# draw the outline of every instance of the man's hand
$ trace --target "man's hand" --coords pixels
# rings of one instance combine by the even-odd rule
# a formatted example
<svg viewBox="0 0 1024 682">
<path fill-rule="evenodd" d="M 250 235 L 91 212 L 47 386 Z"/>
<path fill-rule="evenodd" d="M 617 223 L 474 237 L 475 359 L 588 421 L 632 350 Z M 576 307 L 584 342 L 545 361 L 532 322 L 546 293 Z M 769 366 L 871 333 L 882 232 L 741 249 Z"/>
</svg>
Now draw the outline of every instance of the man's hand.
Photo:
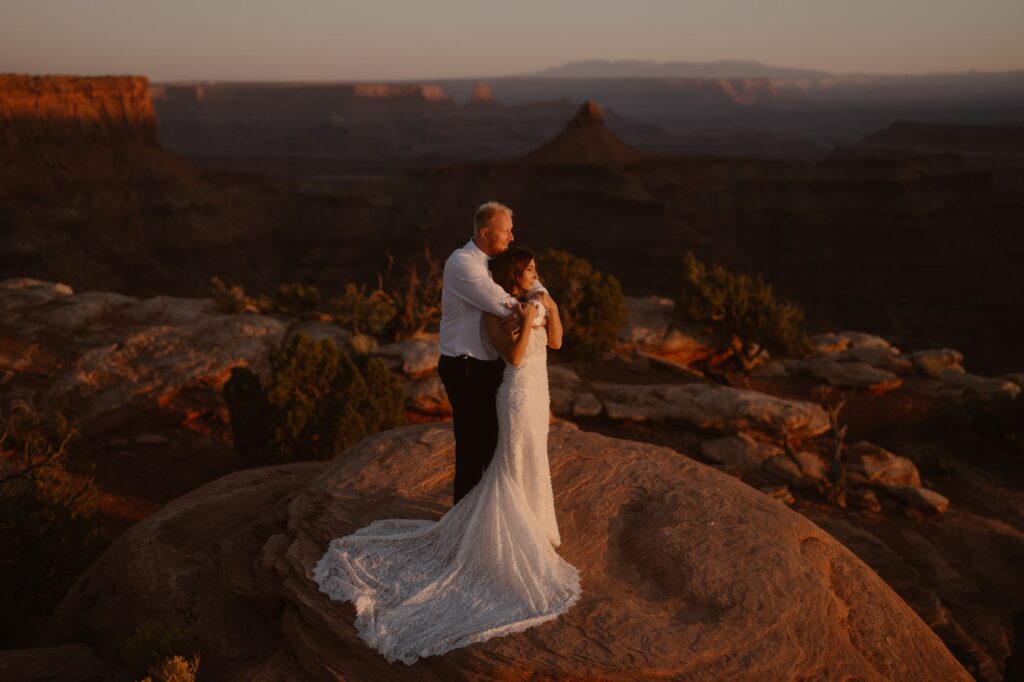
<svg viewBox="0 0 1024 682">
<path fill-rule="evenodd" d="M 523 314 L 522 306 L 518 305 L 514 313 L 501 319 L 501 327 L 505 334 L 511 338 L 520 330 L 522 322 L 521 318 Z"/>
<path fill-rule="evenodd" d="M 546 290 L 542 292 L 539 292 L 531 296 L 531 300 L 539 300 L 549 311 L 557 307 L 557 305 Z"/>
</svg>

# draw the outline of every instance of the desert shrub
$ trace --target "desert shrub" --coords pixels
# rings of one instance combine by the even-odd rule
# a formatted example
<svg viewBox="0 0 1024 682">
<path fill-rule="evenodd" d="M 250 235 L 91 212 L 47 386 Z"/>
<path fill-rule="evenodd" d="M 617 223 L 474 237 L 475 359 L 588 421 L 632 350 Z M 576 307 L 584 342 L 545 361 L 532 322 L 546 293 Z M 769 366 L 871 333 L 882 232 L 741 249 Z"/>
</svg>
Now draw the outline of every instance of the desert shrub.
<svg viewBox="0 0 1024 682">
<path fill-rule="evenodd" d="M 240 285 L 227 286 L 219 277 L 212 277 L 211 282 L 210 295 L 217 310 L 228 313 L 240 313 L 246 310 L 250 302 L 243 289 Z"/>
<path fill-rule="evenodd" d="M 347 283 L 344 293 L 330 300 L 329 307 L 335 321 L 360 333 L 373 335 L 378 337 L 384 334 L 393 322 L 396 314 L 396 308 L 392 299 L 382 288 L 371 289 L 365 285 L 358 286 L 353 283 Z"/>
<path fill-rule="evenodd" d="M 559 307 L 564 330 L 564 348 L 566 353 L 577 359 L 584 360 L 594 359 L 614 346 L 620 329 L 628 322 L 628 313 L 619 280 L 615 276 L 597 271 L 587 260 L 562 251 L 550 249 L 539 256 L 537 266 L 542 281 Z"/>
<path fill-rule="evenodd" d="M 328 340 L 315 341 L 304 335 L 298 335 L 271 355 L 271 373 L 265 385 L 249 370 L 236 367 L 224 388 L 225 399 L 228 404 L 235 447 L 241 456 L 256 464 L 330 458 L 343 449 L 369 435 L 404 423 L 403 391 L 400 379 L 377 358 L 354 358 Z"/>
<path fill-rule="evenodd" d="M 210 295 L 213 301 L 215 308 L 221 312 L 234 314 L 246 312 L 253 313 L 264 313 L 271 312 L 273 306 L 270 297 L 263 295 L 253 297 L 246 294 L 244 288 L 240 285 L 227 285 L 218 277 L 212 277 L 211 282 Z"/>
<path fill-rule="evenodd" d="M 98 493 L 91 479 L 75 476 L 65 469 L 64 463 L 75 432 L 66 419 L 56 412 L 38 410 L 23 401 L 15 401 L 0 412 L 0 574 L 0 642 L 5 648 L 30 642 L 79 574 L 91 564 L 104 547 L 94 516 L 98 502 Z"/>
<path fill-rule="evenodd" d="M 188 660 L 177 654 L 148 669 L 150 674 L 139 682 L 196 682 L 199 666 L 199 655 L 195 654 Z"/>
<path fill-rule="evenodd" d="M 315 311 L 319 308 L 321 301 L 320 292 L 316 287 L 299 283 L 289 283 L 279 285 L 272 296 L 271 300 L 273 312 L 294 316 L 301 316 Z"/>
<path fill-rule="evenodd" d="M 122 665 L 134 675 L 149 673 L 155 681 L 189 680 L 194 678 L 167 676 L 189 671 L 185 656 L 193 658 L 196 670 L 198 666 L 198 643 L 188 631 L 159 622 L 151 622 L 136 627 L 132 634 L 121 643 L 119 654 Z M 184 666 L 176 662 L 167 664 L 175 658 L 180 658 Z"/>
<path fill-rule="evenodd" d="M 387 271 L 382 278 L 382 284 L 396 311 L 388 330 L 388 334 L 396 339 L 412 336 L 423 331 L 437 331 L 441 317 L 441 294 L 443 286 L 443 267 L 431 254 L 429 249 L 424 249 L 422 262 L 412 262 L 408 267 L 402 285 L 392 285 L 393 276 L 392 267 L 393 261 L 390 257 Z"/>
<path fill-rule="evenodd" d="M 676 299 L 676 312 L 684 322 L 706 325 L 719 335 L 724 344 L 735 347 L 742 358 L 749 358 L 762 348 L 777 354 L 792 356 L 803 356 L 810 352 L 811 346 L 803 327 L 804 315 L 801 309 L 793 303 L 779 301 L 770 286 L 759 276 L 731 272 L 719 264 L 709 267 L 697 260 L 691 251 L 684 256 L 681 287 Z"/>
</svg>

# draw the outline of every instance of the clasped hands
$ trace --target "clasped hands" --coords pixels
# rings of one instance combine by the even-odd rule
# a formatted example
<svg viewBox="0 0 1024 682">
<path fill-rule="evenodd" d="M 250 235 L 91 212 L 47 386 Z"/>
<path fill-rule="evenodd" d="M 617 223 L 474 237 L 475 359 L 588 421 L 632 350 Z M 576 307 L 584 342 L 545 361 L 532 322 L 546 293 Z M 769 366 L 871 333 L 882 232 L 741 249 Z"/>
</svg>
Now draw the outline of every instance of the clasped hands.
<svg viewBox="0 0 1024 682">
<path fill-rule="evenodd" d="M 541 309 L 533 302 L 536 301 L 547 310 L 549 317 L 552 309 L 557 307 L 550 295 L 545 290 L 535 294 L 525 303 L 518 303 L 515 308 L 515 314 L 509 315 L 501 320 L 502 329 L 509 337 L 513 337 L 521 328 L 523 324 L 532 324 Z"/>
</svg>

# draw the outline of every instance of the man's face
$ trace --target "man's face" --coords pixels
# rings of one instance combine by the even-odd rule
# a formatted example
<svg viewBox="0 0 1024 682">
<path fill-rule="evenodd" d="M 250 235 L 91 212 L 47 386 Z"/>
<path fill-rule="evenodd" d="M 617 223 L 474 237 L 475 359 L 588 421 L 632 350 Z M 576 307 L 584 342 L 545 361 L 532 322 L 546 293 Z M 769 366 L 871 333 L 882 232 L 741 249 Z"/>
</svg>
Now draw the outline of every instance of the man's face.
<svg viewBox="0 0 1024 682">
<path fill-rule="evenodd" d="M 505 252 L 513 241 L 513 226 L 511 216 L 504 213 L 499 213 L 492 218 L 490 225 L 480 230 L 481 242 L 481 249 L 488 255 L 493 257 Z"/>
</svg>

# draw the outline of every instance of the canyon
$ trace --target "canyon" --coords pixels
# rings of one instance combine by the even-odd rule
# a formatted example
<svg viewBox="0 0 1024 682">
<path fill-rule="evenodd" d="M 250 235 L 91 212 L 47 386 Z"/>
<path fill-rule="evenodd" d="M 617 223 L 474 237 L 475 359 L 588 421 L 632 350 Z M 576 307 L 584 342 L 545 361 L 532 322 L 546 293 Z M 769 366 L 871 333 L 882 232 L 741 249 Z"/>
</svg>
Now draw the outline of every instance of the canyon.
<svg viewBox="0 0 1024 682">
<path fill-rule="evenodd" d="M 514 207 L 519 243 L 540 251 L 552 245 L 580 255 L 620 278 L 628 294 L 672 294 L 684 251 L 762 275 L 779 293 L 802 304 L 812 330 L 842 324 L 884 333 L 909 349 L 944 344 L 964 349 L 979 369 L 1011 371 L 1021 365 L 1019 345 L 1011 342 L 1024 323 L 1024 272 L 1016 265 L 1024 256 L 1024 204 L 1002 174 L 947 153 L 792 160 L 656 154 L 625 142 L 598 107 L 576 115 L 571 141 L 562 132 L 527 153 L 498 160 L 461 161 L 400 170 L 370 179 L 265 176 L 197 165 L 157 146 L 150 136 L 158 112 L 144 107 L 135 119 L 139 129 L 114 146 L 91 142 L 62 143 L 17 125 L 26 114 L 24 82 L 9 79 L 2 95 L 7 158 L 0 195 L 1 275 L 61 278 L 76 288 L 93 287 L 136 293 L 202 294 L 214 275 L 259 291 L 284 281 L 302 281 L 332 293 L 349 281 L 374 282 L 393 256 L 399 271 L 426 247 L 441 255 L 468 237 L 467 217 L 480 202 L 497 198 Z M 423 126 L 431 107 L 455 107 L 443 94 L 421 87 L 346 95 L 357 109 L 398 99 L 407 118 Z M 76 106 L 59 88 L 85 87 L 67 82 L 47 95 L 73 113 Z M 189 96 L 199 103 L 220 97 L 205 90 L 199 100 L 194 88 Z M 317 89 L 297 87 L 297 102 Z M 480 91 L 477 104 L 487 111 L 487 92 Z M 282 97 L 276 112 L 295 106 Z M 267 94 L 256 87 L 253 97 L 263 103 Z M 456 117 L 450 131 L 465 129 Z M 572 109 L 563 101 L 560 115 Z"/>
<path fill-rule="evenodd" d="M 398 278 L 428 250 L 441 258 L 468 239 L 473 208 L 494 198 L 514 207 L 517 245 L 568 250 L 621 279 L 631 318 L 614 353 L 587 368 L 552 364 L 553 455 L 563 514 L 581 543 L 570 548 L 623 623 L 638 616 L 610 585 L 658 605 L 638 637 L 673 637 L 681 653 L 712 640 L 717 662 L 656 651 L 616 664 L 586 636 L 626 638 L 633 628 L 604 628 L 596 600 L 578 620 L 550 628 L 560 653 L 591 661 L 588 673 L 637 675 L 657 669 L 700 678 L 743 677 L 730 662 L 742 655 L 756 675 L 780 675 L 785 661 L 758 653 L 756 632 L 723 630 L 729 587 L 759 566 L 802 566 L 796 583 L 772 568 L 774 609 L 794 616 L 784 624 L 757 610 L 765 629 L 789 628 L 807 674 L 824 669 L 872 678 L 901 675 L 900 655 L 935 678 L 1000 680 L 1019 671 L 1021 594 L 1014 572 L 1022 557 L 1019 467 L 928 440 L 914 426 L 970 389 L 988 396 L 1020 394 L 1024 354 L 1016 340 L 1024 330 L 1024 203 L 1019 188 L 1019 125 L 896 122 L 842 148 L 780 158 L 686 152 L 686 135 L 576 97 L 516 101 L 512 83 L 295 85 L 153 84 L 142 78 L 6 77 L 0 86 L 0 397 L 65 404 L 81 429 L 85 457 L 74 461 L 77 473 L 97 477 L 105 532 L 114 545 L 67 597 L 38 652 L 0 652 L 0 666 L 77 661 L 101 680 L 113 653 L 103 644 L 158 610 L 182 619 L 199 612 L 208 669 L 243 677 L 258 667 L 311 680 L 378 670 L 334 624 L 352 615 L 307 590 L 302 580 L 317 544 L 377 513 L 441 513 L 451 445 L 447 426 L 426 424 L 378 435 L 334 461 L 249 470 L 232 448 L 221 387 L 234 366 L 265 372 L 268 352 L 300 332 L 350 347 L 354 335 L 322 315 L 225 314 L 208 298 L 212 276 L 262 294 L 287 281 L 315 285 L 326 300 L 350 282 L 373 284 L 390 265 Z M 710 354 L 670 313 L 685 251 L 764 278 L 783 297 L 801 304 L 817 345 L 811 359 L 774 358 L 752 372 L 703 376 L 688 367 Z M 730 519 L 744 552 L 715 554 L 698 586 L 681 578 L 676 566 L 698 567 L 682 534 L 665 526 L 628 546 L 611 530 L 638 529 L 684 500 L 703 496 Z M 846 391 L 852 451 L 865 484 L 848 510 L 826 504 L 814 491 L 830 426 L 814 392 L 824 387 Z M 449 408 L 433 373 L 436 339 L 429 335 L 371 346 L 402 377 L 410 422 L 444 421 Z M 527 635 L 423 667 L 430 676 L 466 676 L 508 660 L 530 661 L 522 676 L 568 672 Z M 716 83 L 681 84 L 678 102 L 755 117 L 787 96 L 781 82 Z M 376 457 L 398 466 L 412 452 L 432 463 L 429 486 L 373 468 Z M 180 613 L 157 592 L 169 573 L 186 576 L 201 588 Z M 700 547 L 724 547 L 705 523 L 720 520 L 706 507 L 690 510 Z M 786 428 L 812 444 L 787 461 L 769 435 Z M 584 463 L 619 487 L 575 489 Z M 251 641 L 220 635 L 243 622 L 253 627 Z M 572 514 L 579 506 L 600 511 L 597 527 Z M 632 83 L 637 92 L 655 98 L 664 84 Z M 197 513 L 218 523 L 190 535 Z M 832 652 L 815 649 L 822 619 Z M 219 575 L 210 557 L 222 556 L 230 570 Z M 370 487 L 336 492 L 357 478 Z M 785 539 L 774 547 L 758 528 Z"/>
</svg>

